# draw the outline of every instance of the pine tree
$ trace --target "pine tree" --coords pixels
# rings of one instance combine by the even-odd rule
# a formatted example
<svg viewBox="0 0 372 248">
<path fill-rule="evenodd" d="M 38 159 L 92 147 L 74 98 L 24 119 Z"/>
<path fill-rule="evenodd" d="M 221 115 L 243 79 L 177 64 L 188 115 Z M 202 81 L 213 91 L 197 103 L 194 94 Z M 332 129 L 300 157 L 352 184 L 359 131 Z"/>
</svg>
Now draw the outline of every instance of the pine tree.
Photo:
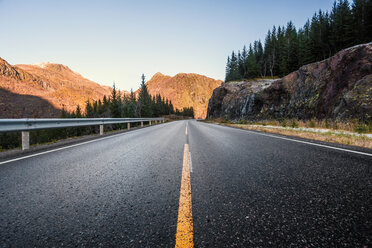
<svg viewBox="0 0 372 248">
<path fill-rule="evenodd" d="M 354 0 L 352 6 L 351 10 L 352 16 L 352 21 L 353 41 L 354 39 L 353 45 L 370 42 L 372 41 L 372 1 L 370 0 Z"/>
<path fill-rule="evenodd" d="M 231 63 L 230 58 L 228 55 L 227 62 L 225 72 L 225 82 L 226 82 L 230 81 L 231 77 Z"/>
<path fill-rule="evenodd" d="M 101 100 L 99 98 L 98 103 L 98 116 L 102 117 L 102 115 L 104 111 Z M 105 96 L 104 97 L 105 99 Z"/>
<path fill-rule="evenodd" d="M 266 66 L 264 58 L 264 52 L 262 44 L 260 40 L 259 41 L 255 41 L 254 46 L 255 53 L 256 63 L 258 67 L 259 74 L 255 76 L 258 77 L 258 76 L 265 77 L 266 75 Z"/>
<path fill-rule="evenodd" d="M 287 23 L 287 26 L 283 32 L 284 32 L 283 37 L 283 41 L 281 59 L 280 69 L 281 75 L 286 75 L 291 72 L 298 69 L 298 57 L 297 59 L 298 43 L 297 33 L 296 29 L 291 21 Z"/>
<path fill-rule="evenodd" d="M 274 69 L 275 65 L 277 62 L 275 41 L 276 39 L 276 30 L 274 25 L 273 29 L 273 33 L 269 30 L 265 40 L 265 47 L 264 51 L 265 57 L 271 77 L 275 76 L 274 75 Z"/>
<path fill-rule="evenodd" d="M 152 117 L 153 113 L 152 112 L 152 108 L 151 103 L 152 105 L 152 100 L 150 95 L 148 92 L 147 86 L 145 82 L 145 77 L 143 73 L 142 76 L 142 80 L 139 94 L 138 103 L 140 113 L 140 117 Z"/>
<path fill-rule="evenodd" d="M 82 118 L 81 109 L 79 105 L 78 104 L 76 110 L 75 114 L 75 118 Z"/>
<path fill-rule="evenodd" d="M 120 96 L 118 96 L 115 83 L 114 82 L 112 92 L 110 100 L 110 116 L 113 118 L 119 118 L 121 117 L 120 102 Z"/>
<path fill-rule="evenodd" d="M 252 50 L 252 45 L 250 44 L 248 53 L 247 64 L 247 78 L 252 79 L 258 76 L 259 74 L 259 68 L 256 62 L 256 58 L 254 52 L 253 48 Z"/>
<path fill-rule="evenodd" d="M 352 23 L 351 9 L 349 8 L 349 4 L 347 0 L 339 0 L 338 2 L 334 2 L 330 17 L 331 25 L 331 42 L 333 49 L 333 54 L 340 50 L 351 45 L 354 42 L 352 41 L 353 35 L 352 27 L 353 21 Z"/>
<path fill-rule="evenodd" d="M 93 117 L 97 117 L 98 115 L 98 101 L 94 101 L 93 104 Z"/>
<path fill-rule="evenodd" d="M 239 70 L 238 57 L 236 56 L 234 51 L 233 51 L 231 56 L 230 63 L 230 77 L 229 81 L 233 81 L 240 80 L 242 79 L 242 75 L 241 77 Z"/>
<path fill-rule="evenodd" d="M 169 114 L 173 114 L 174 113 L 174 109 L 173 105 L 171 101 L 169 101 Z"/>
<path fill-rule="evenodd" d="M 298 31 L 298 66 L 296 67 L 301 67 L 301 66 L 309 63 L 312 62 L 311 59 L 310 40 L 310 21 L 308 20 L 305 24 L 303 28 Z"/>
<path fill-rule="evenodd" d="M 240 74 L 243 79 L 247 77 L 247 65 L 248 53 L 245 45 L 242 50 L 242 52 L 240 58 L 240 63 L 239 68 Z"/>
<path fill-rule="evenodd" d="M 63 103 L 61 113 L 61 118 L 68 118 L 69 116 L 68 112 L 65 110 L 65 107 Z"/>
<path fill-rule="evenodd" d="M 85 117 L 88 118 L 93 118 L 94 116 L 93 108 L 92 103 L 91 105 L 89 98 L 86 103 L 85 110 Z"/>
<path fill-rule="evenodd" d="M 285 34 L 285 28 L 280 26 L 278 26 L 278 30 L 277 30 L 275 43 L 276 49 L 275 47 L 277 61 L 274 66 L 274 75 L 280 75 L 280 76 L 284 75 L 284 71 L 281 67 L 281 66 L 283 63 L 283 59 L 286 60 L 285 38 L 284 36 Z"/>
<path fill-rule="evenodd" d="M 138 106 L 137 101 L 135 95 L 133 91 L 133 89 L 131 89 L 130 98 L 130 117 L 138 117 L 139 115 L 138 108 L 137 108 Z"/>
</svg>

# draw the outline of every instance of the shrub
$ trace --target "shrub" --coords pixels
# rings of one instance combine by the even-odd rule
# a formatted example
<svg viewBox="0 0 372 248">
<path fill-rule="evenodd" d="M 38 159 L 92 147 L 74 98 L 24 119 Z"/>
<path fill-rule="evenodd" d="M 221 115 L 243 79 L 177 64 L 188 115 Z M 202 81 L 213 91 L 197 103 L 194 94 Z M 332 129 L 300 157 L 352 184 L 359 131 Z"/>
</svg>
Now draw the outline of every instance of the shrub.
<svg viewBox="0 0 372 248">
<path fill-rule="evenodd" d="M 331 125 L 328 119 L 325 119 L 325 126 L 327 129 L 331 128 Z"/>
<path fill-rule="evenodd" d="M 287 127 L 287 120 L 285 119 L 284 118 L 281 122 L 281 126 L 283 127 Z"/>
<path fill-rule="evenodd" d="M 369 127 L 366 123 L 360 122 L 356 127 L 355 125 L 354 131 L 360 133 L 367 133 L 369 131 Z"/>
<path fill-rule="evenodd" d="M 333 127 L 332 128 L 336 130 L 338 129 L 338 125 L 337 121 L 334 121 L 333 123 Z"/>
<path fill-rule="evenodd" d="M 299 126 L 296 120 L 297 119 L 292 119 L 291 121 L 291 125 L 289 125 L 293 128 L 298 128 Z"/>
<path fill-rule="evenodd" d="M 242 124 L 247 124 L 247 121 L 245 120 L 241 120 L 237 123 Z"/>
<path fill-rule="evenodd" d="M 309 127 L 311 128 L 315 128 L 316 124 L 314 119 L 311 119 L 309 123 Z"/>
</svg>

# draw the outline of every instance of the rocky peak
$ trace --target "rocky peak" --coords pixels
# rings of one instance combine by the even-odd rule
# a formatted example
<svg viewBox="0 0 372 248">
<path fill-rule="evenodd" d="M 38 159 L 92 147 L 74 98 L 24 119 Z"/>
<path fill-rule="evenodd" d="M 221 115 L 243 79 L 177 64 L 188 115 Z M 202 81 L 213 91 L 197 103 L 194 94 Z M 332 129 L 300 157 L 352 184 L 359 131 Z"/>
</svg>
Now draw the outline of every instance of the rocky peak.
<svg viewBox="0 0 372 248">
<path fill-rule="evenodd" d="M 55 117 L 56 111 L 48 112 L 48 110 L 43 110 L 37 111 L 36 106 L 20 102 L 14 102 L 22 97 L 15 97 L 18 95 L 24 95 L 35 96 L 48 102 L 57 110 L 63 107 L 69 111 L 75 110 L 77 105 L 83 107 L 88 99 L 97 100 L 102 99 L 104 95 L 110 95 L 112 88 L 107 86 L 102 86 L 83 77 L 79 74 L 73 71 L 68 67 L 60 64 L 46 63 L 35 65 L 28 65 L 22 64 L 14 66 L 10 65 L 4 60 L 0 58 L 0 86 L 9 96 L 14 96 L 14 101 L 12 97 L 7 100 L 0 98 L 0 104 L 11 111 L 7 111 L 7 116 L 27 117 L 12 112 L 13 107 L 8 106 L 16 106 L 20 109 L 26 109 L 26 112 L 37 113 L 34 117 Z M 29 97 L 31 100 L 36 98 Z M 0 118 L 5 116 L 0 115 Z M 22 111 L 17 112 L 22 113 Z"/>
<path fill-rule="evenodd" d="M 153 77 L 153 78 L 156 77 L 154 78 L 159 77 L 164 77 L 165 75 L 160 72 L 158 72 L 154 74 Z"/>
<path fill-rule="evenodd" d="M 8 62 L 1 58 L 0 59 L 0 75 L 6 76 L 9 77 L 17 77 L 18 74 L 15 68 L 8 63 Z"/>
<path fill-rule="evenodd" d="M 35 82 L 39 81 L 39 79 L 26 72 L 21 69 L 11 65 L 6 61 L 4 59 L 0 58 L 0 76 L 3 76 L 15 79 L 16 80 L 30 80 Z"/>
<path fill-rule="evenodd" d="M 42 69 L 43 68 L 59 72 L 64 72 L 64 71 L 68 72 L 72 72 L 72 70 L 67 66 L 61 64 L 57 64 L 48 62 L 49 63 L 42 63 L 43 65 Z"/>
</svg>

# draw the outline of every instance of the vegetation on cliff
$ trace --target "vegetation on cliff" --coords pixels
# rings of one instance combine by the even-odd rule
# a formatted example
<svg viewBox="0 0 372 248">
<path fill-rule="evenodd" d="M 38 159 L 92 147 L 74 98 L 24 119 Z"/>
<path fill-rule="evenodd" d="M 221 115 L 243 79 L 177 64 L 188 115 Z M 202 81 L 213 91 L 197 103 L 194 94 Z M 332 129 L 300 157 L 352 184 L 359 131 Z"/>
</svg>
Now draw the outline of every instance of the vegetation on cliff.
<svg viewBox="0 0 372 248">
<path fill-rule="evenodd" d="M 286 27 L 282 26 L 275 26 L 269 30 L 263 45 L 261 41 L 256 41 L 249 45 L 248 49 L 244 46 L 243 50 L 236 52 L 234 50 L 227 60 L 225 81 L 235 81 L 260 77 L 271 76 L 284 76 L 304 65 L 325 59 L 333 55 L 339 51 L 348 47 L 372 41 L 372 0 L 354 0 L 350 7 L 348 0 L 338 0 L 334 5 L 330 13 L 319 10 L 305 25 L 297 30 L 291 20 Z"/>
<path fill-rule="evenodd" d="M 367 124 L 372 122 L 372 42 L 342 50 L 330 58 L 319 62 L 308 64 L 278 80 L 268 80 L 233 82 L 225 83 L 215 89 L 208 105 L 208 118 L 223 118 L 233 120 L 279 120 L 284 119 L 309 120 L 314 118 L 319 120 L 328 119 L 346 121 L 356 119 Z"/>
</svg>

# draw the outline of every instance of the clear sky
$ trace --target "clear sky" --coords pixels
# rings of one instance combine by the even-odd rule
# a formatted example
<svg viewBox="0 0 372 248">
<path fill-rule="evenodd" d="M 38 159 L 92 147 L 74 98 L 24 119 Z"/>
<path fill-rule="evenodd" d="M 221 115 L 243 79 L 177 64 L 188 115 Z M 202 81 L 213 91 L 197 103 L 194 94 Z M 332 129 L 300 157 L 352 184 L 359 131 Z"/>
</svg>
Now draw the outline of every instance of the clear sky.
<svg viewBox="0 0 372 248">
<path fill-rule="evenodd" d="M 268 30 L 274 25 L 284 25 L 291 19 L 298 28 L 319 9 L 330 10 L 334 0 L 186 0 L 182 1 L 176 0 L 85 0 L 0 0 L 0 56 L 11 64 L 34 64 L 42 62 L 49 62 L 65 64 L 85 77 L 101 84 L 112 85 L 114 81 L 121 90 L 137 89 L 140 83 L 140 77 L 143 72 L 149 80 L 157 71 L 169 75 L 174 75 L 180 72 L 196 73 L 223 80 L 227 56 L 234 50 L 240 49 L 257 39 L 263 40 Z"/>
</svg>

